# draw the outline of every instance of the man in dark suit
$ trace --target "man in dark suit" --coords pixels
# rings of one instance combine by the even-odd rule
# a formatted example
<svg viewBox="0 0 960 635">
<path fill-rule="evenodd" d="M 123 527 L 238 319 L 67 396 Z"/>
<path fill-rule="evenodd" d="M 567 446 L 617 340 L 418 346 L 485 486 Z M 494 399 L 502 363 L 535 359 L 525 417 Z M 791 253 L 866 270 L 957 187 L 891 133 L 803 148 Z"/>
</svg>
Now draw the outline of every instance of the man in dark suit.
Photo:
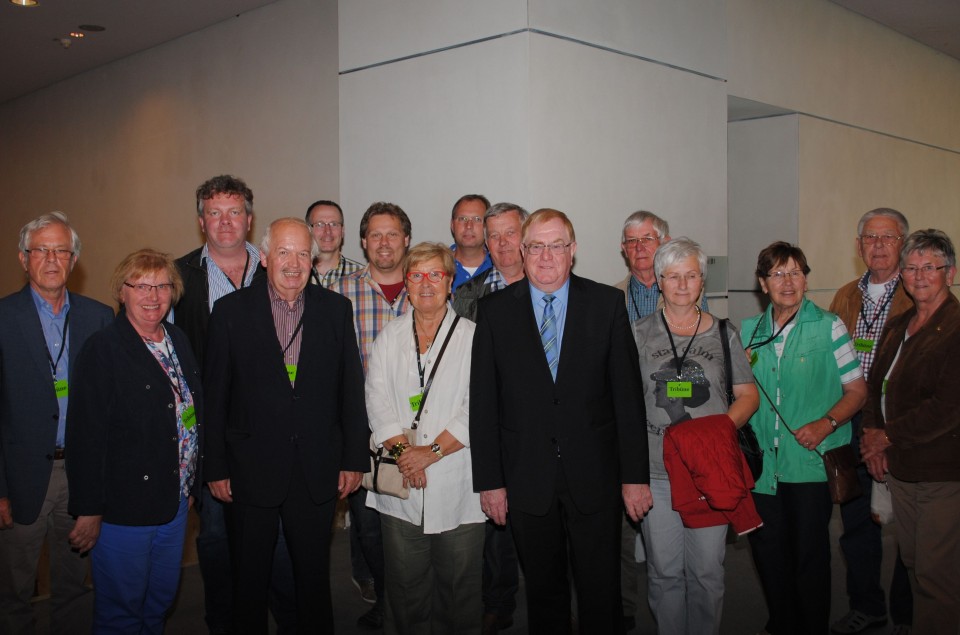
<svg viewBox="0 0 960 635">
<path fill-rule="evenodd" d="M 43 539 L 49 538 L 51 569 L 51 631 L 58 633 L 89 632 L 92 604 L 88 590 L 83 584 L 88 570 L 87 562 L 71 551 L 67 537 L 75 523 L 67 513 L 68 489 L 64 468 L 66 415 L 71 374 L 77 354 L 88 337 L 113 321 L 113 311 L 105 305 L 66 290 L 67 280 L 78 259 L 81 247 L 79 237 L 64 214 L 55 211 L 33 220 L 20 230 L 19 259 L 29 281 L 20 291 L 0 300 L 0 633 L 34 633 L 31 603 Z"/>
<path fill-rule="evenodd" d="M 369 432 L 364 402 L 363 376 L 349 300 L 308 281 L 317 247 L 304 220 L 285 218 L 272 223 L 261 245 L 261 261 L 267 270 L 267 279 L 219 299 L 211 316 L 204 369 L 208 424 L 205 476 L 214 497 L 233 504 L 235 575 L 235 631 L 243 633 L 267 633 L 267 592 L 279 518 L 293 562 L 297 601 L 297 627 L 300 632 L 332 632 L 333 625 L 329 575 L 329 542 L 336 497 L 344 498 L 359 487 L 361 473 L 367 469 Z"/>
<path fill-rule="evenodd" d="M 471 371 L 470 421 L 475 489 L 481 493 L 481 507 L 496 523 L 504 524 L 508 511 L 525 577 L 530 633 L 570 633 L 571 602 L 568 579 L 568 553 L 574 576 L 581 633 L 617 633 L 623 631 L 619 579 L 620 505 L 636 521 L 651 507 L 644 408 L 637 350 L 627 320 L 622 294 L 615 289 L 569 274 L 577 247 L 571 222 L 561 211 L 542 209 L 529 216 L 522 228 L 525 279 L 480 300 Z"/>
</svg>

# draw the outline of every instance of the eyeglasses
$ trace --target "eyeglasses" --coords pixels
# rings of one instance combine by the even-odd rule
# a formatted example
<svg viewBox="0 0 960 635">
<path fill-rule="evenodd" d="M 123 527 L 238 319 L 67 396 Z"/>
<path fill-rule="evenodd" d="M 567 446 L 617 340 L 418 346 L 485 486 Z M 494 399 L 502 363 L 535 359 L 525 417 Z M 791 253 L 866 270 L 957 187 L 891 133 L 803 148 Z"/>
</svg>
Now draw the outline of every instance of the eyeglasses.
<svg viewBox="0 0 960 635">
<path fill-rule="evenodd" d="M 31 249 L 25 249 L 23 252 L 36 259 L 46 260 L 52 253 L 57 260 L 66 261 L 73 257 L 74 253 L 73 251 L 67 249 L 57 248 L 52 249 L 44 247 L 38 247 Z"/>
<path fill-rule="evenodd" d="M 531 255 L 539 255 L 543 253 L 545 248 L 549 250 L 553 255 L 558 256 L 568 250 L 573 243 L 562 244 L 564 243 L 554 243 L 547 245 L 543 243 L 531 243 L 523 245 L 526 252 Z"/>
<path fill-rule="evenodd" d="M 780 282 L 790 279 L 796 281 L 803 277 L 806 274 L 801 270 L 793 270 L 791 271 L 776 271 L 768 273 L 766 277 L 773 280 Z"/>
<path fill-rule="evenodd" d="M 901 270 L 902 275 L 907 276 L 915 276 L 919 272 L 923 274 L 923 276 L 930 276 L 936 271 L 937 271 L 949 268 L 949 265 L 934 266 L 929 264 L 918 267 L 913 265 L 902 267 Z"/>
<path fill-rule="evenodd" d="M 131 288 L 143 295 L 148 295 L 152 290 L 156 290 L 159 293 L 168 293 L 173 291 L 174 285 L 171 283 L 163 283 L 155 285 L 145 284 L 141 283 L 137 284 L 132 284 L 125 281 L 122 283 L 127 287 Z"/>
<path fill-rule="evenodd" d="M 511 229 L 506 231 L 502 233 L 496 232 L 487 234 L 487 240 L 491 242 L 498 242 L 502 238 L 506 240 L 513 240 L 518 236 L 519 232 Z"/>
<path fill-rule="evenodd" d="M 415 271 L 411 271 L 406 274 L 406 278 L 411 282 L 416 283 L 420 283 L 425 279 L 426 279 L 433 283 L 439 283 L 446 276 L 446 272 L 442 271 L 433 271 L 427 272 Z"/>
<path fill-rule="evenodd" d="M 660 238 L 658 236 L 647 235 L 639 237 L 629 238 L 622 241 L 623 246 L 629 249 L 633 249 L 642 244 L 646 247 L 651 247 L 660 242 Z"/>
<path fill-rule="evenodd" d="M 902 235 L 888 235 L 864 234 L 859 236 L 862 243 L 866 245 L 874 245 L 879 240 L 883 246 L 888 246 L 893 245 L 904 238 Z"/>
<path fill-rule="evenodd" d="M 366 237 L 366 241 L 379 242 L 385 237 L 391 242 L 399 241 L 402 237 L 401 232 L 391 231 L 384 234 L 379 232 L 369 233 Z"/>
<path fill-rule="evenodd" d="M 689 283 L 693 283 L 702 277 L 702 273 L 698 272 L 690 272 L 683 274 L 673 273 L 659 276 L 662 280 L 671 284 L 678 284 L 681 279 L 685 279 Z"/>
<path fill-rule="evenodd" d="M 462 224 L 473 223 L 479 224 L 483 220 L 481 216 L 458 216 L 454 218 L 457 222 Z"/>
<path fill-rule="evenodd" d="M 343 226 L 343 222 L 333 221 L 325 222 L 321 221 L 310 223 L 309 224 L 310 227 L 319 231 L 321 231 L 325 228 L 330 228 L 331 230 L 335 230 Z"/>
</svg>

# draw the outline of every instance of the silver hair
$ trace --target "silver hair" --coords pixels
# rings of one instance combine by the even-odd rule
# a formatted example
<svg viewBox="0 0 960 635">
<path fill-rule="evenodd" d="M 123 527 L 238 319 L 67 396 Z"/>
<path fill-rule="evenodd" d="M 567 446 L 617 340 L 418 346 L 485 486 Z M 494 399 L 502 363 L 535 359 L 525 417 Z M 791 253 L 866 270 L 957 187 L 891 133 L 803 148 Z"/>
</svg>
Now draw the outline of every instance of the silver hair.
<svg viewBox="0 0 960 635">
<path fill-rule="evenodd" d="M 622 231 L 622 240 L 626 238 L 625 232 L 628 228 L 641 225 L 647 221 L 651 222 L 661 241 L 669 234 L 669 226 L 667 222 L 652 212 L 641 210 L 630 214 L 624 223 Z"/>
<path fill-rule="evenodd" d="M 511 212 L 517 211 L 521 225 L 528 218 L 529 214 L 525 209 L 518 205 L 507 202 L 500 202 L 490 206 L 485 213 L 484 218 L 484 238 L 487 239 L 487 221 L 492 218 Z"/>
<path fill-rule="evenodd" d="M 304 220 L 292 217 L 286 217 L 275 220 L 271 223 L 266 230 L 261 240 L 259 248 L 264 256 L 268 256 L 270 251 L 271 234 L 274 227 L 281 224 L 288 224 L 302 226 L 307 232 L 310 241 L 312 258 L 316 259 L 320 254 L 319 246 L 310 232 L 310 228 Z"/>
<path fill-rule="evenodd" d="M 907 257 L 912 253 L 917 252 L 922 254 L 927 253 L 943 257 L 946 265 L 953 268 L 956 263 L 955 250 L 950 238 L 943 231 L 935 229 L 916 230 L 905 241 L 900 253 L 900 265 L 903 266 Z"/>
<path fill-rule="evenodd" d="M 858 238 L 862 235 L 865 224 L 871 219 L 877 217 L 885 217 L 893 219 L 897 223 L 899 232 L 903 236 L 909 235 L 909 224 L 905 216 L 897 210 L 890 208 L 882 208 L 876 208 L 865 213 L 858 222 L 857 233 Z"/>
<path fill-rule="evenodd" d="M 661 245 L 654 254 L 654 267 L 655 275 L 659 278 L 665 270 L 683 260 L 692 256 L 697 258 L 703 280 L 706 281 L 707 265 L 707 257 L 700 245 L 687 237 L 681 236 Z"/>
<path fill-rule="evenodd" d="M 68 229 L 71 235 L 71 251 L 73 251 L 74 258 L 78 258 L 81 250 L 81 241 L 76 231 L 70 223 L 66 215 L 60 211 L 55 211 L 42 215 L 29 222 L 21 228 L 19 238 L 19 250 L 24 253 L 29 247 L 29 243 L 32 237 L 33 233 L 54 224 L 58 224 L 63 226 Z"/>
</svg>

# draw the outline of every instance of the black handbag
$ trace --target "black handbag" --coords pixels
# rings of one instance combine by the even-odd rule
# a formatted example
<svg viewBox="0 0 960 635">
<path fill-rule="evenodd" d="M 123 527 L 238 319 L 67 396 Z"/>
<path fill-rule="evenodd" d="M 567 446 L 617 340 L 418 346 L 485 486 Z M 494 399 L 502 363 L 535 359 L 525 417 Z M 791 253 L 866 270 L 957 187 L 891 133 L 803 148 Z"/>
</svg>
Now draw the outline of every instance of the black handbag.
<svg viewBox="0 0 960 635">
<path fill-rule="evenodd" d="M 747 422 L 736 430 L 739 445 L 755 482 L 760 478 L 763 470 L 763 451 L 760 447 L 757 437 L 751 425 Z M 726 390 L 728 402 L 728 407 L 734 400 L 732 381 L 732 364 L 730 356 L 730 349 L 727 331 L 727 319 L 721 319 L 718 324 L 723 350 Z"/>
</svg>

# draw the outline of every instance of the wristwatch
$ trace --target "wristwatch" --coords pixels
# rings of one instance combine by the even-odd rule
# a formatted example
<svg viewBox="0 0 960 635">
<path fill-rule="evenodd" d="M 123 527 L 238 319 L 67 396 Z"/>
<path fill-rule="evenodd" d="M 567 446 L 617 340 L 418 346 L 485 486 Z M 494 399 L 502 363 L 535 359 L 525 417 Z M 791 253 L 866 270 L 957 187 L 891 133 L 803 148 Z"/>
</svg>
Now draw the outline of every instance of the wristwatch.
<svg viewBox="0 0 960 635">
<path fill-rule="evenodd" d="M 438 443 L 435 443 L 431 445 L 431 451 L 435 453 L 438 457 L 442 459 L 443 457 L 444 456 Z"/>
<path fill-rule="evenodd" d="M 839 425 L 836 419 L 830 415 L 828 414 L 827 414 L 823 416 L 825 417 L 829 422 L 831 426 L 832 430 L 837 430 L 837 429 Z"/>
</svg>

